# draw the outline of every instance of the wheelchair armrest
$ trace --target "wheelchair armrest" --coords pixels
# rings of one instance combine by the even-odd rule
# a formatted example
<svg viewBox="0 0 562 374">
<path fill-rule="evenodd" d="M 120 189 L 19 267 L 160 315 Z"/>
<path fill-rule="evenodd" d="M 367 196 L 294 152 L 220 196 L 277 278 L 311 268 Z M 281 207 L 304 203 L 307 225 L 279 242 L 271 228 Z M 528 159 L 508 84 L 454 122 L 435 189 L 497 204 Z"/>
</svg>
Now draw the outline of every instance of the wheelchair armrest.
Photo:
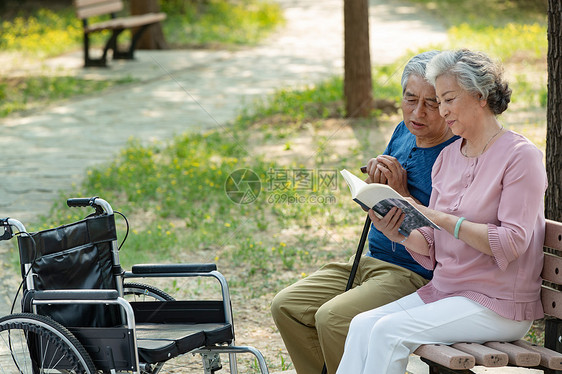
<svg viewBox="0 0 562 374">
<path fill-rule="evenodd" d="M 32 291 L 33 299 L 38 300 L 115 300 L 120 296 L 116 290 L 47 290 L 45 291 Z"/>
<path fill-rule="evenodd" d="M 126 271 L 122 273 L 123 279 L 134 278 L 151 278 L 198 277 L 214 277 L 220 284 L 222 296 L 222 301 L 225 306 L 225 321 L 232 324 L 233 319 L 230 298 L 230 293 L 227 281 L 223 274 L 217 271 L 217 264 L 209 263 L 203 263 L 201 264 L 143 264 L 133 265 L 131 271 Z"/>
<path fill-rule="evenodd" d="M 172 274 L 183 273 L 209 273 L 217 270 L 216 264 L 210 263 L 205 263 L 201 264 L 140 264 L 132 266 L 132 274 L 139 275 L 159 273 L 163 274 L 168 273 Z"/>
</svg>

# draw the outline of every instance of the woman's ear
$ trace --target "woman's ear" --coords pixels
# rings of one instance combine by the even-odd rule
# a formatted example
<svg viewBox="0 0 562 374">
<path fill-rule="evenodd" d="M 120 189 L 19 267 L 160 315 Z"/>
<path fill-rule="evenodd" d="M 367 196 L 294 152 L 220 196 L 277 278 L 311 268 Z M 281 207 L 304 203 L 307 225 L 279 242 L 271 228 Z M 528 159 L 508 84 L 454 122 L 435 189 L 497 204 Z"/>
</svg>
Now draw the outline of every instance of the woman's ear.
<svg viewBox="0 0 562 374">
<path fill-rule="evenodd" d="M 484 108 L 487 104 L 487 99 L 484 99 L 480 93 L 479 95 L 479 102 L 482 108 Z"/>
</svg>

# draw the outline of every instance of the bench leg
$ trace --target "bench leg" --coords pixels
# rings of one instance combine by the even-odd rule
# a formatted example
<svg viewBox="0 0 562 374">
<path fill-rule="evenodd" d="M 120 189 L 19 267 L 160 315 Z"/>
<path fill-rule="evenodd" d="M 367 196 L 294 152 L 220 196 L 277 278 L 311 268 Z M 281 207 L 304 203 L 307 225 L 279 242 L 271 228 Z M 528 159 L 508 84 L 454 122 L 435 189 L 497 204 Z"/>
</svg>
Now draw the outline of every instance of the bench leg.
<svg viewBox="0 0 562 374">
<path fill-rule="evenodd" d="M 104 48 L 103 56 L 105 58 L 109 49 L 113 50 L 113 59 L 118 59 L 121 52 L 119 52 L 117 43 L 117 39 L 120 34 L 125 30 L 123 29 L 114 29 L 111 36 L 108 40 Z"/>
<path fill-rule="evenodd" d="M 111 37 L 110 37 L 105 46 L 101 57 L 97 59 L 92 59 L 89 54 L 89 33 L 84 33 L 84 57 L 85 67 L 107 67 L 107 53 L 109 49 L 115 50 L 116 42 L 117 37 L 122 30 L 114 30 Z"/>
<path fill-rule="evenodd" d="M 562 320 L 551 318 L 545 318 L 545 338 L 544 347 L 554 350 L 558 352 L 562 352 Z M 558 370 L 545 369 L 544 372 L 546 374 L 562 374 L 562 371 Z"/>
<path fill-rule="evenodd" d="M 113 59 L 134 59 L 134 51 L 138 42 L 138 41 L 147 28 L 153 24 L 148 24 L 142 26 L 138 28 L 138 30 L 134 33 L 132 35 L 131 43 L 128 50 L 124 51 L 118 51 L 115 45 L 113 49 Z"/>
<path fill-rule="evenodd" d="M 89 33 L 84 33 L 84 66 L 87 67 L 106 67 L 106 55 L 104 54 L 101 58 L 97 59 L 94 59 L 90 58 L 89 50 L 90 46 L 89 39 Z"/>
<path fill-rule="evenodd" d="M 101 57 L 97 59 L 92 59 L 89 54 L 89 33 L 84 33 L 84 61 L 85 67 L 107 67 L 107 54 L 110 49 L 113 51 L 113 59 L 125 59 L 129 60 L 134 59 L 134 51 L 139 40 L 142 35 L 152 24 L 148 24 L 140 27 L 138 29 L 132 36 L 131 44 L 128 50 L 122 51 L 118 49 L 117 40 L 118 36 L 126 29 L 114 29 L 111 36 L 107 41 L 103 50 L 103 53 Z"/>
</svg>

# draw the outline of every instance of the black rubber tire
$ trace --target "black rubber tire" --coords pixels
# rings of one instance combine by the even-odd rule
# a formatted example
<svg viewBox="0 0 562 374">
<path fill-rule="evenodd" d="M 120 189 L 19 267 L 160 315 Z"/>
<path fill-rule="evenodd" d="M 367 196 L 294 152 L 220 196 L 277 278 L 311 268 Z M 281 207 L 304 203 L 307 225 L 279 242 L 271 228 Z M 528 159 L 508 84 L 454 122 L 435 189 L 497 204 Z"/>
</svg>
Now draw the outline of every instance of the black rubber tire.
<svg viewBox="0 0 562 374">
<path fill-rule="evenodd" d="M 67 374 L 78 373 L 92 374 L 96 373 L 96 369 L 89 355 L 77 338 L 63 326 L 48 317 L 29 313 L 10 314 L 0 319 L 0 361 L 0 373 L 11 373 L 30 374 L 47 372 L 52 373 L 58 372 Z"/>
<path fill-rule="evenodd" d="M 174 301 L 175 299 L 164 291 L 163 291 L 156 287 L 150 285 L 139 283 L 125 283 L 123 286 L 124 294 L 125 298 L 131 301 Z"/>
</svg>

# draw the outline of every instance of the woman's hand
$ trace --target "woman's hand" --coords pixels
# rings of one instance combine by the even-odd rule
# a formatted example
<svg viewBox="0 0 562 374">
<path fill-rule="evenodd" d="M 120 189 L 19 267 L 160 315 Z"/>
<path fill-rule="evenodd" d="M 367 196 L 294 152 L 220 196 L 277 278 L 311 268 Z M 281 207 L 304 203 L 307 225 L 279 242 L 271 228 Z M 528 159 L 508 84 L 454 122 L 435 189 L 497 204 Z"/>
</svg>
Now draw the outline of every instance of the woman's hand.
<svg viewBox="0 0 562 374">
<path fill-rule="evenodd" d="M 398 208 L 394 206 L 383 218 L 379 218 L 373 210 L 369 210 L 369 216 L 374 226 L 386 236 L 389 240 L 400 243 L 407 247 L 411 251 L 416 252 L 425 256 L 429 256 L 429 246 L 424 236 L 416 230 L 413 230 L 408 237 L 406 237 L 398 232 L 398 230 L 406 215 Z M 406 199 L 411 203 L 423 207 L 423 205 L 417 204 L 411 197 Z M 429 211 L 433 211 L 431 209 L 425 208 Z"/>
<path fill-rule="evenodd" d="M 381 232 L 389 239 L 396 242 L 400 242 L 405 239 L 404 235 L 400 234 L 398 230 L 404 219 L 406 215 L 399 208 L 393 207 L 384 217 L 380 218 L 378 216 L 372 209 L 368 212 L 372 222 L 375 227 Z"/>
</svg>

